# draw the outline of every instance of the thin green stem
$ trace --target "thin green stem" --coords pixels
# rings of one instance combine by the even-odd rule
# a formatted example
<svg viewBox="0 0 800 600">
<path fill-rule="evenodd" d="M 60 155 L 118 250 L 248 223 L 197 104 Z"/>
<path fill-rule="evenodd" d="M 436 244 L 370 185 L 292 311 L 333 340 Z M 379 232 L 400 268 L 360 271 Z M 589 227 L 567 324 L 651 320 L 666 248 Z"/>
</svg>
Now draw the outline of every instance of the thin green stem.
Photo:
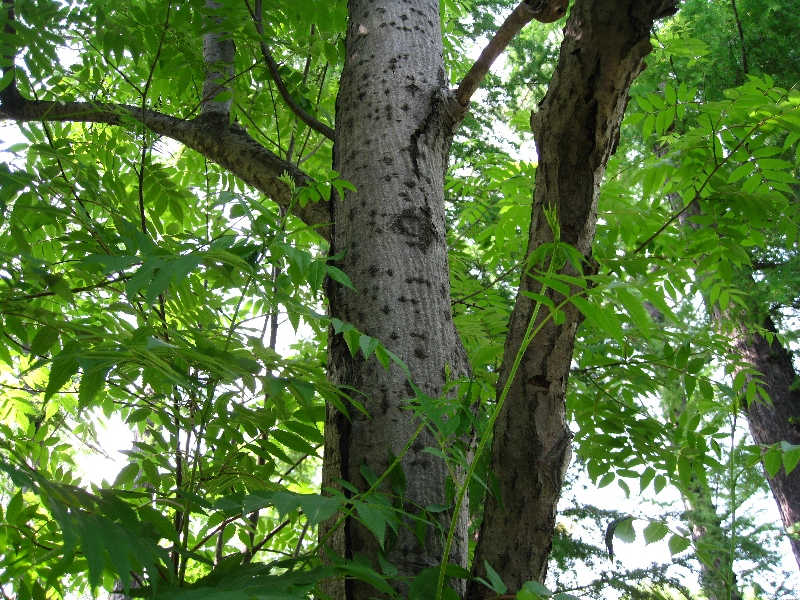
<svg viewBox="0 0 800 600">
<path fill-rule="evenodd" d="M 541 302 L 537 301 L 528 323 L 527 328 L 500 396 L 489 420 L 486 430 L 480 440 L 475 452 L 475 458 L 480 456 L 489 440 L 495 423 L 503 406 L 522 359 L 527 348 L 547 321 L 552 317 L 556 311 L 552 311 L 534 330 L 534 326 L 541 307 Z M 437 585 L 436 599 L 441 600 L 444 584 L 447 563 L 452 546 L 460 510 L 469 487 L 469 482 L 473 476 L 478 460 L 473 460 L 468 469 L 463 482 L 460 486 L 444 549 L 442 564 Z M 556 235 L 556 241 L 547 271 L 547 275 L 552 275 L 558 255 L 558 236 Z M 543 283 L 539 293 L 545 295 L 547 286 Z M 561 305 L 569 301 L 565 300 Z"/>
</svg>

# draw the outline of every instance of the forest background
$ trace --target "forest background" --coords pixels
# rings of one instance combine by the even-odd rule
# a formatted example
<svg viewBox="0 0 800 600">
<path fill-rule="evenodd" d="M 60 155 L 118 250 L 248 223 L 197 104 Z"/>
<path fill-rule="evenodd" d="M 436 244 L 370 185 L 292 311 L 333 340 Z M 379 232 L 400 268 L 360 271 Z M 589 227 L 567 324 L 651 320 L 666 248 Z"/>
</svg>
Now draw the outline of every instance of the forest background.
<svg viewBox="0 0 800 600">
<path fill-rule="evenodd" d="M 329 334 L 342 340 L 347 353 L 415 382 L 415 366 L 386 339 L 329 313 L 330 282 L 354 286 L 340 253 L 330 253 L 324 219 L 307 216 L 359 186 L 332 169 L 335 102 L 345 56 L 346 4 L 149 2 L 129 4 L 25 2 L 5 3 L 0 116 L 14 120 L 26 141 L 6 146 L 0 179 L 3 296 L 0 347 L 3 488 L 0 569 L 5 597 L 52 598 L 116 591 L 162 597 L 298 597 L 337 592 L 331 581 L 360 581 L 373 593 L 431 599 L 449 594 L 445 579 L 478 581 L 484 598 L 514 593 L 522 600 L 552 595 L 605 598 L 793 598 L 798 584 L 788 530 L 800 519 L 800 404 L 791 352 L 797 339 L 797 208 L 800 120 L 798 18 L 791 4 L 756 1 L 688 2 L 655 24 L 647 67 L 633 83 L 616 151 L 605 169 L 591 258 L 560 240 L 559 214 L 548 213 L 551 242 L 527 253 L 537 161 L 531 142 L 531 112 L 542 102 L 558 62 L 565 22 L 531 24 L 510 40 L 503 63 L 487 76 L 454 137 L 444 184 L 452 315 L 470 367 L 447 363 L 446 384 L 436 394 L 409 384 L 407 412 L 431 440 L 417 449 L 409 438 L 373 463 L 358 465 L 361 480 L 319 493 L 326 403 L 352 419 L 372 411 L 361 390 L 326 377 Z M 545 566 L 514 586 L 492 561 L 471 574 L 458 565 L 399 572 L 391 552 L 404 538 L 439 539 L 439 562 L 454 528 L 448 528 L 460 491 L 469 490 L 467 551 L 473 557 L 486 494 L 502 498 L 502 472 L 492 468 L 488 432 L 504 396 L 498 381 L 511 314 L 523 271 L 541 285 L 525 291 L 535 314 L 558 325 L 580 313 L 565 404 L 574 454 Z M 209 148 L 190 150 L 192 137 L 178 130 L 201 108 L 208 114 L 224 106 L 226 119 L 281 159 L 280 189 L 249 180 Z M 447 81 L 465 81 L 474 52 L 495 35 L 514 3 L 443 1 L 440 7 Z M 111 481 L 89 486 L 77 478 L 80 455 L 100 451 L 96 432 L 107 419 L 124 422 L 136 438 L 126 466 Z M 411 503 L 406 452 L 440 456 L 450 469 L 438 502 Z M 337 510 L 363 525 L 375 552 L 367 559 L 319 550 Z M 633 568 L 612 554 L 636 537 L 668 548 L 673 559 Z M 24 114 L 11 91 L 37 102 L 81 103 L 102 116 Z M 598 487 L 649 500 L 627 511 L 596 508 Z M 181 116 L 176 122 L 143 124 L 121 104 Z M 758 514 L 772 490 L 784 524 Z M 293 328 L 309 335 L 282 349 L 277 336 Z M 472 461 L 468 429 L 485 443 Z M 229 39 L 235 40 L 235 62 L 224 54 Z"/>
</svg>

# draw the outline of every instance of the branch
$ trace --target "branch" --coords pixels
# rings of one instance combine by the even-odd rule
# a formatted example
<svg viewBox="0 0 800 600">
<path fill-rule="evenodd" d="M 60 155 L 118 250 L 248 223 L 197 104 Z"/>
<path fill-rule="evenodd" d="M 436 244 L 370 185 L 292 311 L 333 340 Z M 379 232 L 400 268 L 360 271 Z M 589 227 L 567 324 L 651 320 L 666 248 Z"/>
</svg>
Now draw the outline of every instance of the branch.
<svg viewBox="0 0 800 600">
<path fill-rule="evenodd" d="M 330 237 L 330 210 L 328 202 L 323 200 L 301 207 L 293 202 L 293 187 L 304 187 L 314 180 L 291 163 L 270 152 L 238 125 L 229 125 L 227 117 L 213 114 L 202 114 L 193 120 L 183 119 L 144 108 L 121 104 L 103 104 L 84 102 L 39 101 L 27 99 L 19 92 L 15 75 L 15 57 L 6 55 L 3 76 L 12 71 L 11 81 L 0 93 L 0 118 L 21 122 L 38 121 L 99 123 L 118 126 L 141 124 L 156 134 L 171 138 L 196 151 L 209 160 L 216 163 L 259 191 L 315 229 L 327 241 Z M 14 35 L 14 4 L 6 2 L 7 17 L 3 33 Z"/>
<path fill-rule="evenodd" d="M 262 0 L 256 0 L 254 8 L 251 13 L 257 32 L 261 38 L 259 42 L 261 52 L 266 63 L 270 74 L 283 100 L 293 113 L 304 123 L 313 130 L 334 141 L 334 130 L 330 127 L 319 121 L 307 113 L 294 99 L 289 92 L 281 78 L 278 67 L 267 45 L 263 40 L 264 36 L 264 30 L 262 20 Z"/>
<path fill-rule="evenodd" d="M 456 97 L 461 106 L 466 106 L 497 58 L 505 49 L 511 41 L 530 21 L 535 20 L 544 23 L 554 22 L 564 16 L 569 0 L 523 0 L 510 14 L 490 41 L 462 81 L 456 92 Z"/>
<path fill-rule="evenodd" d="M 293 206 L 291 186 L 280 178 L 288 176 L 298 188 L 313 182 L 311 178 L 295 166 L 266 149 L 239 126 L 228 124 L 227 119 L 216 118 L 212 115 L 202 115 L 192 120 L 186 120 L 150 110 L 128 105 L 79 102 L 57 102 L 33 101 L 23 98 L 15 87 L 8 87 L 0 93 L 0 117 L 20 122 L 34 121 L 91 122 L 112 125 L 126 125 L 134 121 L 143 125 L 156 134 L 171 138 L 198 152 L 211 161 L 220 165 L 273 200 L 287 210 L 291 208 L 293 213 L 318 232 L 326 240 L 330 236 L 330 211 L 326 201 L 308 204 L 304 207 Z"/>
<path fill-rule="evenodd" d="M 737 28 L 741 52 L 742 70 L 745 76 L 748 75 L 749 71 L 746 50 L 742 23 L 738 12 L 735 0 L 731 0 L 732 9 Z"/>
</svg>

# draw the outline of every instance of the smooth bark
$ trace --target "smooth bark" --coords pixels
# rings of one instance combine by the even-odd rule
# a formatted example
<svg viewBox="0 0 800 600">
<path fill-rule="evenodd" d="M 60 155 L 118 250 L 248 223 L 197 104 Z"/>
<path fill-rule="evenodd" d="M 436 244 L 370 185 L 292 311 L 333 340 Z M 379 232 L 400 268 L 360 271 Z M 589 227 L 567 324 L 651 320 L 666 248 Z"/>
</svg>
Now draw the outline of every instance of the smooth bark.
<svg viewBox="0 0 800 600">
<path fill-rule="evenodd" d="M 577 248 L 587 259 L 587 269 L 591 269 L 591 249 L 595 233 L 599 188 L 609 156 L 615 151 L 630 84 L 644 66 L 643 57 L 651 50 L 650 33 L 654 20 L 677 10 L 675 1 L 649 2 L 642 0 L 577 0 L 567 21 L 559 62 L 545 98 L 531 120 L 539 161 L 528 252 L 554 239 L 542 209 L 555 207 L 561 227 L 561 240 Z M 571 304 L 566 309 L 566 321 L 559 326 L 548 320 L 526 352 L 494 430 L 491 467 L 499 483 L 499 497 L 488 497 L 474 561 L 474 573 L 484 575 L 484 560 L 494 567 L 513 594 L 528 580 L 544 581 L 555 523 L 556 509 L 566 468 L 570 462 L 572 436 L 565 419 L 565 394 L 575 335 L 582 316 Z M 539 284 L 527 274 L 523 278 L 510 324 L 498 389 L 502 389 L 535 307 L 525 292 L 541 290 Z M 485 590 L 471 581 L 467 597 L 474 600 L 488 596 Z M 539 314 L 540 322 L 547 314 L 543 309 Z"/>
</svg>

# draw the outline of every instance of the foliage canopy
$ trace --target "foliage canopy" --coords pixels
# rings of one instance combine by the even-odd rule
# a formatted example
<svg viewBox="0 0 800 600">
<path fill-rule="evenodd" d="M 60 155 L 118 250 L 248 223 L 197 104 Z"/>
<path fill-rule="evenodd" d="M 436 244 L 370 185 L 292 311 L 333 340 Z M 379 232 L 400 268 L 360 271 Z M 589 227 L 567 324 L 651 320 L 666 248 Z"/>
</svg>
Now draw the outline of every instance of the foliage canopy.
<svg viewBox="0 0 800 600">
<path fill-rule="evenodd" d="M 315 528 L 340 511 L 362 522 L 385 548 L 405 525 L 405 477 L 395 455 L 385 473 L 362 470 L 369 492 L 320 493 L 318 478 L 326 403 L 348 415 L 365 411 L 359 392 L 326 381 L 325 348 L 328 330 L 343 334 L 352 354 L 403 366 L 387 344 L 325 314 L 325 278 L 350 286 L 323 238 L 294 215 L 353 186 L 331 170 L 332 145 L 287 108 L 263 59 L 261 43 L 268 42 L 290 94 L 313 119 L 333 124 L 347 15 L 345 2 L 226 3 L 223 17 L 201 2 L 64 3 L 41 0 L 15 3 L 16 20 L 1 36 L 5 55 L 17 55 L 16 85 L 30 99 L 154 108 L 187 120 L 200 110 L 204 75 L 203 34 L 234 35 L 236 56 L 231 119 L 274 154 L 301 166 L 310 179 L 284 178 L 291 200 L 288 212 L 202 154 L 157 135 L 125 112 L 117 125 L 52 121 L 16 124 L 25 141 L 7 146 L 0 170 L 0 389 L 0 467 L 3 492 L 0 552 L 0 588 L 21 600 L 64 597 L 115 589 L 167 598 L 305 598 L 330 578 L 356 578 L 391 596 L 397 568 L 382 556 L 379 571 L 358 559 L 321 561 Z M 756 467 L 762 459 L 768 475 L 792 472 L 800 460 L 800 447 L 787 442 L 763 449 L 744 437 L 739 424 L 751 402 L 770 402 L 759 373 L 731 350 L 731 321 L 712 322 L 714 311 L 740 317 L 770 339 L 755 313 L 780 313 L 781 340 L 793 339 L 790 321 L 795 316 L 800 104 L 796 59 L 776 68 L 780 48 L 747 36 L 758 71 L 730 77 L 737 60 L 720 69 L 722 48 L 709 41 L 729 18 L 722 3 L 690 3 L 655 33 L 651 69 L 639 80 L 601 194 L 594 269 L 557 238 L 526 261 L 524 235 L 530 225 L 535 156 L 518 157 L 533 103 L 540 99 L 557 51 L 558 27 L 525 30 L 456 141 L 445 185 L 454 319 L 472 367 L 472 378 L 447 382 L 455 398 L 430 398 L 412 386 L 419 426 L 434 430 L 439 446 L 425 450 L 466 464 L 468 454 L 458 443 L 465 429 L 474 428 L 483 442 L 497 407 L 496 380 L 515 289 L 522 268 L 533 268 L 541 286 L 564 293 L 564 305 L 534 294 L 538 307 L 558 324 L 569 301 L 585 316 L 579 333 L 567 401 L 578 465 L 599 488 L 616 483 L 626 495 L 674 488 L 688 499 L 699 487 L 714 490 L 725 537 L 708 542 L 691 535 L 692 517 L 653 510 L 642 532 L 647 544 L 667 539 L 670 552 L 688 565 L 713 565 L 721 542 L 731 557 L 717 573 L 731 591 L 736 581 L 765 585 L 744 567 L 776 564 L 775 549 L 762 547 L 760 524 L 737 509 L 766 486 Z M 590 585 L 568 576 L 579 562 L 595 565 L 602 549 L 563 534 L 556 538 L 552 587 L 601 597 L 611 586 L 632 597 L 663 597 L 638 585 L 637 576 L 679 589 L 684 584 L 664 568 L 616 579 L 600 573 Z M 494 30 L 501 3 L 443 1 L 442 24 L 450 80 L 459 80 L 469 67 L 463 55 L 481 33 Z M 134 435 L 125 466 L 111 480 L 89 485 L 78 477 L 81 455 L 97 451 L 98 428 L 120 420 Z M 630 515 L 597 513 L 589 505 L 566 514 L 606 525 L 608 549 L 637 535 Z M 469 509 L 477 527 L 484 493 L 494 485 L 485 453 L 475 457 Z M 454 593 L 439 586 L 439 567 L 411 580 L 408 596 L 423 599 Z M 415 516 L 419 541 L 447 506 L 431 505 Z M 516 594 L 522 600 L 551 595 L 541 583 L 531 582 Z M 499 596 L 508 590 L 489 564 L 486 586 Z M 582 276 L 565 276 L 552 266 L 569 262 Z M 750 32 L 773 32 L 776 40 L 792 39 L 753 21 Z M 498 136 L 482 128 L 500 119 L 509 124 Z M 263 35 L 254 26 L 253 11 L 262 11 Z M 746 14 L 757 17 L 759 2 L 748 2 Z M 447 577 L 470 576 L 451 564 Z M 12 84 L 7 70 L 0 87 Z"/>
</svg>

